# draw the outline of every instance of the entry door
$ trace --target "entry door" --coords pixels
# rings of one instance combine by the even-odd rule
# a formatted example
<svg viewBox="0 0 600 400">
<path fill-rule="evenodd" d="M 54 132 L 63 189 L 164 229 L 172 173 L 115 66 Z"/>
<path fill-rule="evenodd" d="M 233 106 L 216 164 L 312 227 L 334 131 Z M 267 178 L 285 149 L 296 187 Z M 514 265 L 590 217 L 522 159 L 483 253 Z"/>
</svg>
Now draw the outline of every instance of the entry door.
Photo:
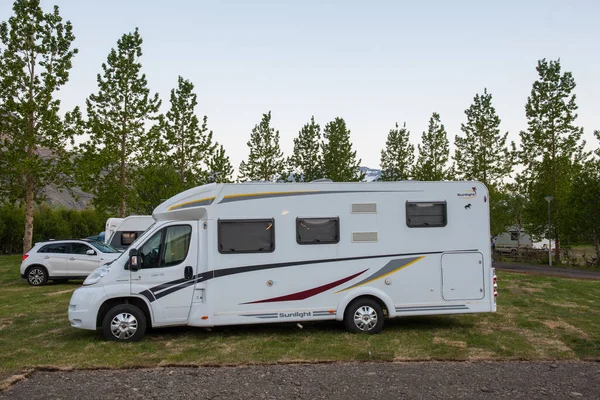
<svg viewBox="0 0 600 400">
<path fill-rule="evenodd" d="M 178 324 L 187 322 L 194 290 L 195 279 L 194 274 L 197 262 L 197 226 L 198 221 L 189 221 L 170 224 L 162 227 L 138 247 L 138 261 L 141 268 L 137 271 L 130 271 L 131 293 L 146 297 L 150 303 L 155 324 Z"/>
<path fill-rule="evenodd" d="M 483 255 L 480 253 L 443 253 L 442 259 L 443 298 L 446 300 L 477 300 L 481 299 L 485 296 L 484 281 L 484 272 Z"/>
<path fill-rule="evenodd" d="M 83 243 L 71 243 L 68 258 L 68 264 L 69 276 L 76 277 L 83 277 L 88 275 L 100 265 L 100 256 L 98 255 L 98 251 Z M 86 253 L 90 250 L 94 251 L 93 256 Z"/>
</svg>

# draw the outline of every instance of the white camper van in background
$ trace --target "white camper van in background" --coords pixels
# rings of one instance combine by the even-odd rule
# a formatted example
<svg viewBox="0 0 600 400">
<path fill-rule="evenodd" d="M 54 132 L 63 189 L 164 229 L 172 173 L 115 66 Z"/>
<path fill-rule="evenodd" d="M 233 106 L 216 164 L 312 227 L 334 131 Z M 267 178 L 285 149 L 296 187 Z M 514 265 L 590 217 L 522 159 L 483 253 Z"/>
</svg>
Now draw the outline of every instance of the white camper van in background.
<svg viewBox="0 0 600 400">
<path fill-rule="evenodd" d="M 111 237 L 114 233 L 123 220 L 125 218 L 108 218 L 105 225 L 105 229 L 104 242 L 108 244 Z"/>
<path fill-rule="evenodd" d="M 110 265 L 98 268 L 72 296 L 69 306 L 69 321 L 73 327 L 92 330 L 101 329 L 106 340 L 133 341 L 141 339 L 147 327 L 183 325 L 206 327 L 236 324 L 334 320 L 343 321 L 350 332 L 378 333 L 383 327 L 384 319 L 402 316 L 491 312 L 496 310 L 496 279 L 491 261 L 488 191 L 480 182 L 407 182 L 347 183 L 322 182 L 278 184 L 266 183 L 244 184 L 209 184 L 186 191 L 168 200 L 156 208 L 153 215 L 156 222 L 133 243 L 128 251 Z"/>
<path fill-rule="evenodd" d="M 150 226 L 155 222 L 152 216 L 137 216 L 137 215 L 124 218 L 108 218 L 106 225 L 105 242 L 118 250 L 124 250 L 128 248 L 130 244 Z"/>
</svg>

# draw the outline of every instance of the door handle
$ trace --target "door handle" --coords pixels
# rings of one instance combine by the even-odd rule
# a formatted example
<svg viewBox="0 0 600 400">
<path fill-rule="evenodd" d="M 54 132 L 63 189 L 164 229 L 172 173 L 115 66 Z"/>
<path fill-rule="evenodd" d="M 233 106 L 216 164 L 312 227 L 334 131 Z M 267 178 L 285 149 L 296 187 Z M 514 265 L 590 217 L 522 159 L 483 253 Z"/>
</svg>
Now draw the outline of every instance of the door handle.
<svg viewBox="0 0 600 400">
<path fill-rule="evenodd" d="M 45 256 L 44 259 L 49 259 L 50 257 L 49 256 Z"/>
<path fill-rule="evenodd" d="M 184 270 L 184 278 L 188 280 L 192 279 L 193 275 L 193 268 L 190 266 L 186 266 Z"/>
<path fill-rule="evenodd" d="M 69 260 L 73 261 L 76 259 L 74 257 L 70 257 Z"/>
</svg>

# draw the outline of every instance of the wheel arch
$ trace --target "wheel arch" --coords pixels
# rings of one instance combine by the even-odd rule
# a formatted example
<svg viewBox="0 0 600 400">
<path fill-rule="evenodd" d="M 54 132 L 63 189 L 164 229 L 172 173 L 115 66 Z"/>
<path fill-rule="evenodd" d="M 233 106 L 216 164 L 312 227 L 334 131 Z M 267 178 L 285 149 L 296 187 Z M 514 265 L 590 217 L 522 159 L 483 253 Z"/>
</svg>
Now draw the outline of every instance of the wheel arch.
<svg viewBox="0 0 600 400">
<path fill-rule="evenodd" d="M 39 267 L 43 268 L 47 275 L 49 276 L 49 272 L 47 267 L 40 263 L 34 263 L 32 264 L 27 266 L 24 272 L 26 276 L 30 270 L 35 267 Z"/>
<path fill-rule="evenodd" d="M 382 308 L 387 317 L 393 317 L 395 314 L 395 308 L 391 299 L 387 294 L 380 290 L 369 288 L 365 288 L 361 289 L 357 289 L 353 290 L 346 294 L 339 304 L 336 313 L 336 320 L 343 321 L 346 309 L 352 302 L 360 298 L 369 298 L 377 302 Z"/>
<path fill-rule="evenodd" d="M 119 297 L 110 298 L 104 301 L 98 310 L 96 321 L 96 327 L 101 328 L 104 317 L 109 310 L 118 305 L 125 304 L 129 304 L 133 305 L 137 307 L 143 312 L 146 319 L 146 323 L 148 328 L 152 328 L 152 315 L 149 307 L 145 300 L 139 297 L 129 296 Z"/>
</svg>

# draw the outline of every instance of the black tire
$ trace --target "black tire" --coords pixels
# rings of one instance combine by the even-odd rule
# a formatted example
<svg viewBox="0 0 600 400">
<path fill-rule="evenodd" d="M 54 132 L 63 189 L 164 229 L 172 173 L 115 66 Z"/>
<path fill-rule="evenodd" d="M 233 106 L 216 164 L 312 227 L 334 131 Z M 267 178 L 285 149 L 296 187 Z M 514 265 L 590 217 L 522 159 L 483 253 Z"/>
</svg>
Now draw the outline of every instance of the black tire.
<svg viewBox="0 0 600 400">
<path fill-rule="evenodd" d="M 38 265 L 33 265 L 28 268 L 25 273 L 26 279 L 30 286 L 42 286 L 46 284 L 48 280 L 48 273 L 45 267 Z"/>
<path fill-rule="evenodd" d="M 114 307 L 107 312 L 103 319 L 102 328 L 102 333 L 104 338 L 109 341 L 130 342 L 140 341 L 143 337 L 147 326 L 145 315 L 138 307 L 130 304 L 122 304 Z"/>
<path fill-rule="evenodd" d="M 512 256 L 517 256 L 517 250 L 515 249 L 511 249 L 511 252 L 510 252 Z"/>
<path fill-rule="evenodd" d="M 357 333 L 376 334 L 382 331 L 384 324 L 384 316 L 382 308 L 375 300 L 368 298 L 359 298 L 349 304 L 345 311 L 344 318 L 344 322 L 347 330 L 352 333 Z"/>
</svg>

